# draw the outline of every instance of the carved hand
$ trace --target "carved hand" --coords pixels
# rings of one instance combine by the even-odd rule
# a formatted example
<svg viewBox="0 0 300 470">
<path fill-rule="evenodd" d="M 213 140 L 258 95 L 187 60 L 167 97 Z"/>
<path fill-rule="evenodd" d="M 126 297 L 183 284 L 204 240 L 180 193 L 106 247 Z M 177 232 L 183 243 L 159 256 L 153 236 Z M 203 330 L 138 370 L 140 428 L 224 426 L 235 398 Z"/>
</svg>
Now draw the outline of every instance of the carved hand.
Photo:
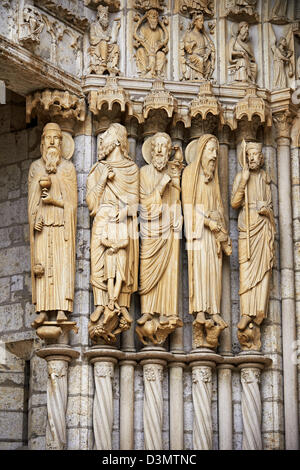
<svg viewBox="0 0 300 470">
<path fill-rule="evenodd" d="M 250 176 L 250 172 L 248 167 L 247 165 L 243 168 L 242 175 L 242 181 L 244 185 L 246 185 L 248 181 Z"/>
<path fill-rule="evenodd" d="M 39 232 L 41 232 L 43 228 L 43 222 L 42 218 L 39 218 L 35 223 L 34 229 Z"/>
<path fill-rule="evenodd" d="M 171 178 L 168 174 L 164 174 L 159 184 L 160 192 L 162 195 L 166 187 L 171 180 Z"/>
<path fill-rule="evenodd" d="M 218 233 L 221 229 L 221 227 L 216 221 L 212 220 L 209 221 L 209 226 L 210 230 L 214 233 Z"/>
</svg>

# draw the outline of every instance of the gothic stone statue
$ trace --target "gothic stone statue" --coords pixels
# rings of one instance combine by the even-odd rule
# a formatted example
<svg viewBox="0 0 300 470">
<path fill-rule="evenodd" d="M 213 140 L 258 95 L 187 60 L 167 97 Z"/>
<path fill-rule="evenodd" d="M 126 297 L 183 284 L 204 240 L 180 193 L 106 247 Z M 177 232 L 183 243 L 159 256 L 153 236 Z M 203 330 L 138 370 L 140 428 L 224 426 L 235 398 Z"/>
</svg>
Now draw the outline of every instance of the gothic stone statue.
<svg viewBox="0 0 300 470">
<path fill-rule="evenodd" d="M 48 123 L 43 130 L 41 145 L 42 157 L 30 165 L 28 184 L 28 211 L 30 231 L 32 283 L 32 300 L 36 307 L 36 311 L 39 315 L 32 324 L 33 328 L 38 328 L 56 315 L 56 323 L 61 324 L 68 320 L 66 313 L 72 312 L 73 308 L 75 267 L 75 246 L 77 195 L 77 187 L 76 174 L 74 165 L 62 156 L 62 133 L 58 124 Z M 60 329 L 52 329 L 57 332 Z"/>
<path fill-rule="evenodd" d="M 117 43 L 117 36 L 120 26 L 119 21 L 115 21 L 113 31 L 109 26 L 109 20 L 108 7 L 98 5 L 97 20 L 91 24 L 89 37 L 90 39 L 90 46 L 89 50 L 90 56 L 90 60 L 89 73 L 103 74 L 107 73 L 111 75 L 115 75 L 119 73 L 118 65 L 120 52 Z"/>
<path fill-rule="evenodd" d="M 132 321 L 128 311 L 131 295 L 137 289 L 138 249 L 137 217 L 139 181 L 138 167 L 132 160 L 128 153 L 128 143 L 126 127 L 116 123 L 111 125 L 99 140 L 98 153 L 98 161 L 92 168 L 88 176 L 86 200 L 91 215 L 94 219 L 93 223 L 91 245 L 91 283 L 93 287 L 95 310 L 90 317 L 89 329 L 92 340 L 96 342 L 99 338 L 103 338 L 108 344 L 116 341 L 116 335 L 122 331 L 130 328 Z"/>
<path fill-rule="evenodd" d="M 255 142 L 250 142 L 246 145 L 244 157 L 239 159 L 243 170 L 236 175 L 233 187 L 231 202 L 233 209 L 241 208 L 238 221 L 239 235 L 240 290 L 240 303 L 241 319 L 238 325 L 238 335 L 241 346 L 246 350 L 260 350 L 261 345 L 260 338 L 260 325 L 267 314 L 271 277 L 274 255 L 274 246 L 275 226 L 272 205 L 270 184 L 271 180 L 266 171 L 262 169 L 263 163 L 262 145 Z M 246 191 L 248 200 L 247 209 L 245 198 Z M 249 210 L 248 222 L 246 215 Z"/>
<path fill-rule="evenodd" d="M 273 53 L 274 60 L 273 77 L 273 89 L 287 88 L 288 84 L 287 79 L 287 73 L 290 78 L 294 75 L 291 59 L 293 51 L 288 48 L 287 40 L 285 37 L 281 37 L 271 48 Z"/>
<path fill-rule="evenodd" d="M 142 317 L 137 321 L 138 325 L 136 331 L 141 341 L 145 344 L 149 341 L 155 344 L 160 344 L 164 342 L 169 333 L 182 324 L 178 316 L 178 291 L 179 269 L 179 256 L 182 220 L 180 197 L 180 176 L 182 168 L 183 157 L 180 147 L 176 148 L 174 158 L 170 160 L 172 149 L 171 139 L 167 133 L 157 133 L 152 137 L 147 139 L 143 146 L 143 155 L 148 164 L 140 169 L 140 217 L 141 239 L 140 268 L 140 282 L 139 291 L 141 302 L 141 309 Z"/>
<path fill-rule="evenodd" d="M 204 25 L 204 18 L 202 13 L 195 15 L 190 26 L 184 36 L 181 44 L 182 54 L 183 74 L 185 79 L 207 80 L 210 79 L 214 70 L 215 56 L 215 49 L 213 43 L 205 32 Z"/>
<path fill-rule="evenodd" d="M 232 252 L 231 243 L 225 224 L 224 211 L 220 191 L 218 173 L 218 162 L 219 144 L 216 136 L 205 134 L 197 140 L 190 143 L 186 150 L 186 159 L 189 164 L 183 172 L 182 187 L 182 195 L 188 256 L 189 288 L 189 313 L 195 315 L 194 326 L 194 347 L 207 347 L 213 349 L 217 348 L 219 333 L 228 326 L 221 317 L 220 307 L 221 299 L 222 252 L 230 256 Z"/>
<path fill-rule="evenodd" d="M 249 40 L 249 26 L 247 22 L 243 21 L 238 26 L 237 33 L 233 32 L 232 38 L 229 43 L 229 61 L 230 65 L 229 69 L 233 76 L 233 81 L 240 82 L 256 83 L 257 67 L 251 44 Z"/>
<path fill-rule="evenodd" d="M 136 55 L 137 67 L 142 76 L 149 78 L 159 77 L 163 77 L 165 72 L 167 46 L 169 38 L 168 32 L 164 24 L 159 18 L 159 12 L 153 8 L 146 12 L 144 16 L 139 18 L 134 32 L 135 46 L 137 49 Z"/>
</svg>

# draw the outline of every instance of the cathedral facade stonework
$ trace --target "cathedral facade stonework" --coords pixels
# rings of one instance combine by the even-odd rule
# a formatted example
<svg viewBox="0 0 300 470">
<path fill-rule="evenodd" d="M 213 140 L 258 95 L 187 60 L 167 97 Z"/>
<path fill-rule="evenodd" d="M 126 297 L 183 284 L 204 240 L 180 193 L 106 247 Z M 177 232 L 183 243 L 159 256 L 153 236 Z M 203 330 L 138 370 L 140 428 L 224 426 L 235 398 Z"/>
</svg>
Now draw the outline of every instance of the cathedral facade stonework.
<svg viewBox="0 0 300 470">
<path fill-rule="evenodd" d="M 300 368 L 300 1 L 174 0 L 4 0 L 0 2 L 0 444 L 1 450 L 294 450 L 299 449 Z"/>
</svg>

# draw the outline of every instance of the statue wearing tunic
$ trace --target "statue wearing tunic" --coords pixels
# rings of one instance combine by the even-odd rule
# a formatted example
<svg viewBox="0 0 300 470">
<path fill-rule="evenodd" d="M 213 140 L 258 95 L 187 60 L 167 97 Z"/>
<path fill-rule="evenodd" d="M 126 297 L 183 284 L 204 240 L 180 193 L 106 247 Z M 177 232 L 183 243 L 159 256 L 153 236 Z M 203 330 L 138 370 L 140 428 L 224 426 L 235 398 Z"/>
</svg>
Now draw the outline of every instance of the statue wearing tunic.
<svg viewBox="0 0 300 470">
<path fill-rule="evenodd" d="M 77 199 L 77 185 L 75 168 L 73 164 L 62 156 L 62 133 L 58 124 L 50 123 L 44 127 L 41 145 L 42 157 L 38 160 L 33 162 L 30 167 L 28 181 L 28 211 L 30 231 L 32 282 L 32 300 L 39 315 L 33 323 L 33 327 L 38 328 L 46 321 L 51 319 L 52 312 L 56 313 L 56 321 L 60 323 L 67 320 L 66 313 L 73 312 L 75 265 L 75 243 Z"/>
<path fill-rule="evenodd" d="M 246 165 L 241 162 L 244 167 L 243 171 L 237 174 L 233 186 L 231 204 L 234 209 L 241 208 L 238 221 L 239 237 L 240 288 L 240 305 L 241 319 L 238 325 L 239 331 L 238 335 L 242 348 L 259 350 L 261 345 L 259 327 L 267 314 L 269 297 L 270 285 L 274 255 L 274 246 L 275 226 L 272 205 L 270 182 L 270 176 L 262 169 L 263 157 L 261 150 L 263 145 L 253 142 L 247 144 L 246 151 Z M 247 227 L 245 201 L 245 192 L 246 186 L 248 191 L 250 254 L 249 260 L 247 253 Z"/>
<path fill-rule="evenodd" d="M 91 338 L 96 342 L 100 336 L 108 343 L 115 341 L 118 333 L 129 328 L 132 321 L 128 312 L 130 305 L 131 294 L 137 289 L 138 249 L 137 217 L 139 176 L 137 165 L 133 162 L 128 154 L 128 147 L 127 132 L 125 127 L 115 123 L 110 126 L 99 141 L 98 156 L 98 161 L 92 168 L 87 179 L 87 192 L 86 199 L 90 214 L 94 218 L 92 231 L 91 246 L 91 283 L 93 287 L 95 310 L 91 315 L 89 327 Z"/>
<path fill-rule="evenodd" d="M 207 134 L 189 144 L 186 150 L 186 160 L 190 163 L 183 172 L 182 189 L 182 195 L 185 225 L 186 245 L 188 252 L 189 291 L 189 313 L 195 315 L 194 328 L 194 346 L 216 348 L 219 334 L 227 325 L 221 317 L 220 307 L 221 297 L 222 251 L 229 256 L 232 252 L 230 240 L 225 223 L 224 212 L 219 185 L 217 161 L 218 157 L 219 145 L 215 136 Z"/>
<path fill-rule="evenodd" d="M 182 324 L 178 316 L 178 291 L 180 236 L 182 225 L 182 219 L 180 197 L 180 176 L 183 158 L 181 149 L 177 149 L 174 159 L 170 161 L 172 146 L 170 136 L 164 133 L 158 133 L 146 141 L 143 147 L 144 158 L 150 163 L 140 169 L 140 217 L 141 239 L 140 266 L 140 282 L 139 291 L 141 302 L 141 309 L 142 317 L 138 322 L 137 333 L 142 342 L 146 344 L 145 338 L 155 344 L 162 344 L 169 333 Z M 169 294 L 172 287 L 172 295 Z"/>
<path fill-rule="evenodd" d="M 229 43 L 229 55 L 230 71 L 233 75 L 233 80 L 239 82 L 246 82 L 255 83 L 257 74 L 257 67 L 252 47 L 249 41 L 249 27 L 248 23 L 243 21 L 244 22 L 239 23 L 238 28 L 237 34 L 234 34 Z"/>
</svg>

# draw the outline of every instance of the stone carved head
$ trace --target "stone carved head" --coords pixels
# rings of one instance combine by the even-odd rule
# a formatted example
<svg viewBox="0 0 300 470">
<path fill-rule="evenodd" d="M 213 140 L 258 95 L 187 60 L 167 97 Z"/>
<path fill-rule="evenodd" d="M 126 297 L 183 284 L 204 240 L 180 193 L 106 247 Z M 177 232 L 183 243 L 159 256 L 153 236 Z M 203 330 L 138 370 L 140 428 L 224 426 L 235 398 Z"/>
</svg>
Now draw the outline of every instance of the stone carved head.
<svg viewBox="0 0 300 470">
<path fill-rule="evenodd" d="M 146 14 L 146 19 L 147 19 L 151 29 L 154 30 L 156 30 L 158 25 L 159 17 L 158 11 L 154 9 L 150 9 Z"/>
<path fill-rule="evenodd" d="M 99 139 L 98 148 L 98 160 L 101 160 L 107 157 L 116 147 L 120 147 L 120 151 L 125 158 L 130 159 L 128 145 L 128 137 L 126 127 L 118 123 L 112 123 L 109 127 L 101 136 Z"/>
<path fill-rule="evenodd" d="M 247 42 L 249 38 L 249 26 L 247 22 L 243 21 L 239 23 L 238 28 L 237 34 L 240 39 L 244 42 Z"/>
<path fill-rule="evenodd" d="M 99 5 L 97 9 L 97 18 L 99 22 L 104 29 L 107 29 L 109 25 L 109 21 L 108 6 Z"/>
<path fill-rule="evenodd" d="M 49 123 L 44 126 L 41 141 L 41 154 L 46 166 L 46 171 L 49 173 L 56 173 L 57 167 L 62 157 L 62 133 L 61 129 L 59 125 L 55 123 Z"/>
<path fill-rule="evenodd" d="M 218 152 L 219 146 L 217 140 L 218 139 L 211 137 L 213 138 L 209 139 L 204 148 L 202 158 L 202 166 L 204 174 L 207 180 L 207 181 L 211 181 L 213 179 L 214 175 L 217 165 Z"/>
<path fill-rule="evenodd" d="M 196 27 L 195 28 L 199 31 L 202 31 L 204 26 L 204 17 L 202 13 L 197 13 L 199 14 L 195 14 L 192 21 L 192 28 Z"/>
<path fill-rule="evenodd" d="M 249 167 L 250 170 L 255 171 L 262 167 L 264 163 L 264 157 L 262 151 L 262 144 L 257 142 L 248 142 L 246 148 L 246 154 L 247 160 Z"/>
<path fill-rule="evenodd" d="M 166 166 L 169 160 L 171 154 L 172 148 L 172 144 L 171 139 L 169 135 L 165 133 L 160 132 L 155 134 L 152 138 L 151 145 L 151 160 L 153 165 L 158 171 L 162 171 Z"/>
</svg>

